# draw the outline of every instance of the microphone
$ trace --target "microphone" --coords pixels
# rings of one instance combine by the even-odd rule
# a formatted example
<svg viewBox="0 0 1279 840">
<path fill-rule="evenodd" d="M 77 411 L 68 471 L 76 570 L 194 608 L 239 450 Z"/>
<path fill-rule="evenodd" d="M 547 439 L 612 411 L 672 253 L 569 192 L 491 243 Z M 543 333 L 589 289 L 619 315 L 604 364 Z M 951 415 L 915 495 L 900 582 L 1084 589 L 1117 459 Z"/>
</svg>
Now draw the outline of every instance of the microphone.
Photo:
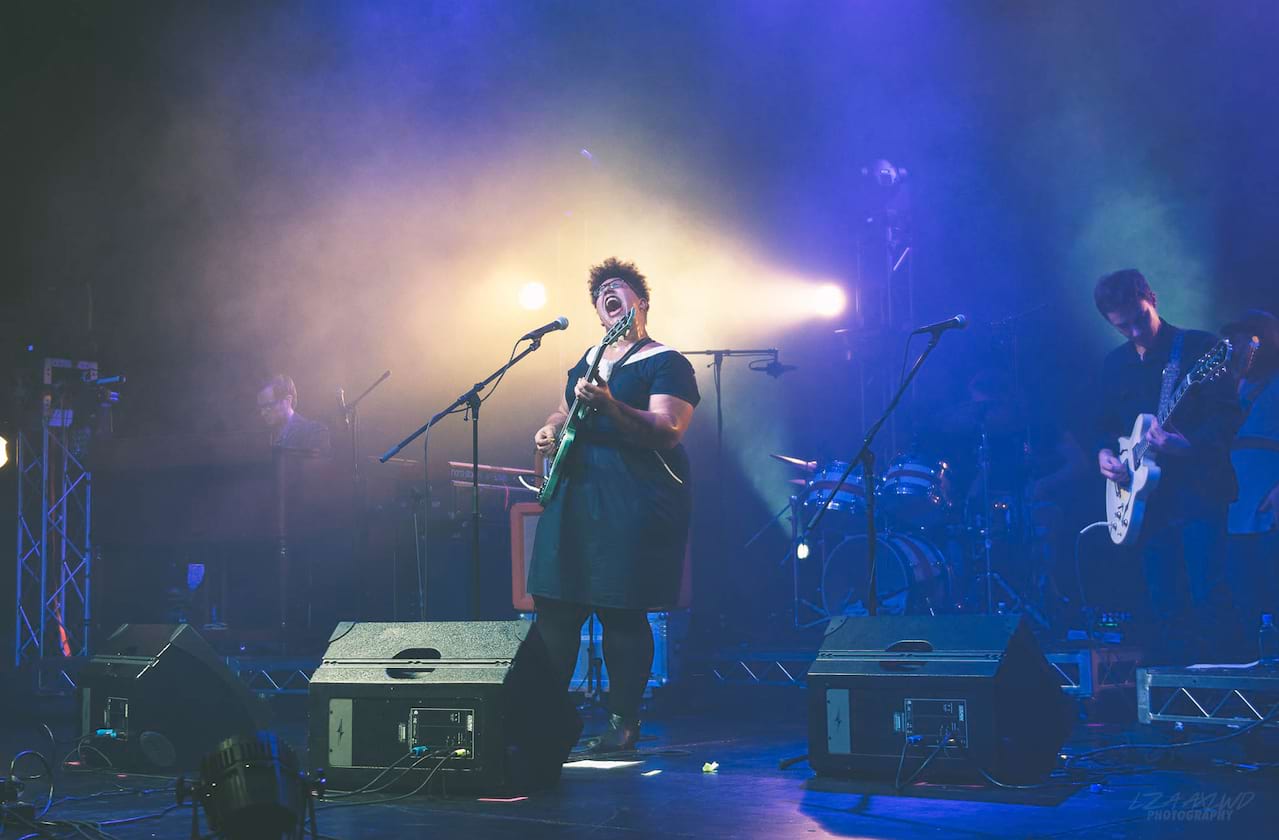
<svg viewBox="0 0 1279 840">
<path fill-rule="evenodd" d="M 790 371 L 797 370 L 798 366 L 780 363 L 775 357 L 766 364 L 761 366 L 754 366 L 750 369 L 760 372 L 763 372 L 773 378 L 777 378 Z"/>
<path fill-rule="evenodd" d="M 559 318 L 547 324 L 529 332 L 522 336 L 520 340 L 537 340 L 549 332 L 567 329 L 569 325 L 568 319 L 561 315 Z"/>
<path fill-rule="evenodd" d="M 912 331 L 911 335 L 917 335 L 927 333 L 931 333 L 935 335 L 948 330 L 955 329 L 964 329 L 967 325 L 967 320 L 964 315 L 960 314 L 951 318 L 931 324 L 920 327 Z"/>
</svg>

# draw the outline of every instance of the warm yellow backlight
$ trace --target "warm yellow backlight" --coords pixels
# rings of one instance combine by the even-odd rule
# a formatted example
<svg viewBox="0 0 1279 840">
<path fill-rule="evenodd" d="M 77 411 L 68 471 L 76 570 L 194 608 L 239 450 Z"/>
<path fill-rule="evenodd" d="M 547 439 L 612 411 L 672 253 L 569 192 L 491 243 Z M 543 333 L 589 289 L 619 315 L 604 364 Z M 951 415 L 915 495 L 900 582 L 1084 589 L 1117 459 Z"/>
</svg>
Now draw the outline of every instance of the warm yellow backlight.
<svg viewBox="0 0 1279 840">
<path fill-rule="evenodd" d="M 520 306 L 524 309 L 532 311 L 541 309 L 546 305 L 547 299 L 546 287 L 541 282 L 527 282 L 520 288 L 518 297 Z"/>
<path fill-rule="evenodd" d="M 832 283 L 828 283 L 817 286 L 812 292 L 812 306 L 814 313 L 822 317 L 836 317 L 844 311 L 846 304 L 846 294 L 840 286 Z"/>
</svg>

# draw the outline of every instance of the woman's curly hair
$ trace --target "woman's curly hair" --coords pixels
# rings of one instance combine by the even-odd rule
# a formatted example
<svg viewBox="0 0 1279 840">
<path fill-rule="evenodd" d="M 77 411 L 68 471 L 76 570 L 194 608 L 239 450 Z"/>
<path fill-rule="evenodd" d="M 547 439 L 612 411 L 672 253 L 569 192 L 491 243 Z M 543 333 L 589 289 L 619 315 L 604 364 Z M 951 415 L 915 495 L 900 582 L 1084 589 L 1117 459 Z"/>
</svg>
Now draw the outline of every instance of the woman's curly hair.
<svg viewBox="0 0 1279 840">
<path fill-rule="evenodd" d="M 592 300 L 597 300 L 599 287 L 608 280 L 616 278 L 624 281 L 640 298 L 646 302 L 650 300 L 650 293 L 646 279 L 633 262 L 619 260 L 615 257 L 610 257 L 601 263 L 590 268 L 588 285 Z"/>
</svg>

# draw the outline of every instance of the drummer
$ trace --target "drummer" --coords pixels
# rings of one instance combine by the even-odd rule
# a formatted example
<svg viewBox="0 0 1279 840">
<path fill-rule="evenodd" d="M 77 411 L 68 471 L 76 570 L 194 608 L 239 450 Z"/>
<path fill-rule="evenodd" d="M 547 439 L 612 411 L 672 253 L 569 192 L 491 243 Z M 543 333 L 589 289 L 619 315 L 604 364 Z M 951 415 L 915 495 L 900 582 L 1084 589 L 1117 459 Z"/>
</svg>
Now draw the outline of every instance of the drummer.
<svg viewBox="0 0 1279 840">
<path fill-rule="evenodd" d="M 1032 583 L 1045 603 L 1060 600 L 1053 591 L 1061 559 L 1068 556 L 1067 512 L 1076 485 L 1088 475 L 1084 452 L 1073 435 L 1053 421 L 1051 411 L 1031 412 L 1006 371 L 993 366 L 977 370 L 966 382 L 968 400 L 938 413 L 941 427 L 935 432 L 955 459 L 957 485 L 969 525 L 984 523 L 1002 540 L 1028 548 L 1025 583 Z M 981 450 L 984 441 L 987 469 L 983 477 Z M 992 510 L 983 512 L 984 497 L 988 494 Z"/>
</svg>

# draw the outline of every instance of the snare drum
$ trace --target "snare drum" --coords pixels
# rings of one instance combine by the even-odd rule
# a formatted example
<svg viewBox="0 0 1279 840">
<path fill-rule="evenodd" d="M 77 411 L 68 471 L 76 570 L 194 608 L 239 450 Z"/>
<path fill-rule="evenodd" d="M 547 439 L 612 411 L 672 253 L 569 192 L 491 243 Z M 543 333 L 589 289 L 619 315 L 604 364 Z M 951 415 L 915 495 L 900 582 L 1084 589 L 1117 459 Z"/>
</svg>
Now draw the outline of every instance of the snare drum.
<svg viewBox="0 0 1279 840">
<path fill-rule="evenodd" d="M 899 526 L 929 528 L 941 525 L 949 516 L 951 505 L 949 466 L 946 462 L 908 454 L 900 454 L 892 461 L 877 491 L 878 507 Z"/>
<path fill-rule="evenodd" d="M 879 614 L 924 614 L 949 611 L 951 607 L 951 570 L 943 551 L 930 542 L 912 534 L 885 532 L 878 535 L 876 551 L 876 585 Z M 821 586 L 821 605 L 828 615 L 865 615 L 867 611 L 864 600 L 868 578 L 866 535 L 848 537 L 824 557 Z"/>
<path fill-rule="evenodd" d="M 829 522 L 835 529 L 848 533 L 860 533 L 865 531 L 866 505 L 863 477 L 863 467 L 859 464 L 850 473 L 839 489 L 835 490 L 840 477 L 848 466 L 848 462 L 831 461 L 822 465 L 807 484 L 803 504 L 805 521 L 812 517 L 834 490 L 834 497 L 823 519 L 824 527 Z"/>
</svg>

